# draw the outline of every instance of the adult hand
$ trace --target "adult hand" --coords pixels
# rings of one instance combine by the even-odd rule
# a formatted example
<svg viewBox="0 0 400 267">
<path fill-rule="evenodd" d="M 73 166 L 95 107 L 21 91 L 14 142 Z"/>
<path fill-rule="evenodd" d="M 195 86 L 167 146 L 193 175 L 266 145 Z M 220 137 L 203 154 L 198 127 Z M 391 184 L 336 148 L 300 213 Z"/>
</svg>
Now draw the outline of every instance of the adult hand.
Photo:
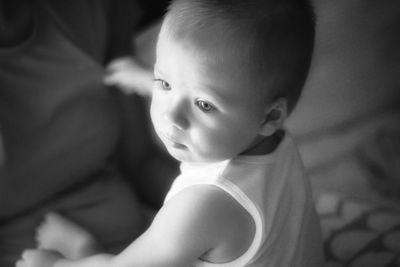
<svg viewBox="0 0 400 267">
<path fill-rule="evenodd" d="M 122 57 L 112 61 L 108 66 L 106 75 L 104 79 L 105 84 L 117 86 L 120 89 L 125 93 L 129 94 L 136 93 L 142 96 L 151 96 L 152 87 L 153 83 L 153 75 L 151 71 L 143 67 L 137 60 L 132 57 Z"/>
</svg>

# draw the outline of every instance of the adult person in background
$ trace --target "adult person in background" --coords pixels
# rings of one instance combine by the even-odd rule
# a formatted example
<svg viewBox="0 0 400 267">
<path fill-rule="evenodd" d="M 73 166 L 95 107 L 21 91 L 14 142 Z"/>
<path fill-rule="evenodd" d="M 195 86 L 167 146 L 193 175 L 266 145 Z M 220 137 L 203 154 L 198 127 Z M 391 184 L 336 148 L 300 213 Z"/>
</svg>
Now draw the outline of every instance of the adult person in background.
<svg viewBox="0 0 400 267">
<path fill-rule="evenodd" d="M 0 192 L 0 267 L 11 267 L 23 249 L 35 246 L 34 230 L 47 212 L 56 211 L 88 229 L 108 252 L 117 252 L 141 233 L 146 228 L 146 221 L 142 211 L 141 201 L 156 207 L 161 203 L 170 181 L 164 177 L 172 177 L 176 165 L 153 143 L 146 119 L 146 114 L 140 99 L 135 96 L 127 97 L 103 85 L 106 66 L 112 59 L 131 52 L 131 36 L 149 21 L 162 13 L 164 6 L 163 1 L 148 1 L 141 3 L 129 0 L 83 0 L 63 1 L 41 0 L 0 0 L 0 127 L 1 131 Z M 158 179 L 157 172 L 162 172 L 163 181 Z"/>
</svg>

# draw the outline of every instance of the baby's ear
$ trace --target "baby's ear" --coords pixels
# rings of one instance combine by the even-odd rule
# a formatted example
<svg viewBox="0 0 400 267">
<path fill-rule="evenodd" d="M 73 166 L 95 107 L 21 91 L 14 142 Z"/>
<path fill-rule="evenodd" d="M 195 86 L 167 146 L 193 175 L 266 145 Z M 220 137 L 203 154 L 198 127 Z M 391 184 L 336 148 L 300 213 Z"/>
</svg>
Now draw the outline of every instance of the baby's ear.
<svg viewBox="0 0 400 267">
<path fill-rule="evenodd" d="M 276 131 L 282 128 L 283 124 L 287 117 L 287 100 L 283 98 L 281 98 L 270 104 L 266 110 L 264 119 L 261 124 L 259 134 L 265 136 L 269 136 L 273 135 Z"/>
</svg>

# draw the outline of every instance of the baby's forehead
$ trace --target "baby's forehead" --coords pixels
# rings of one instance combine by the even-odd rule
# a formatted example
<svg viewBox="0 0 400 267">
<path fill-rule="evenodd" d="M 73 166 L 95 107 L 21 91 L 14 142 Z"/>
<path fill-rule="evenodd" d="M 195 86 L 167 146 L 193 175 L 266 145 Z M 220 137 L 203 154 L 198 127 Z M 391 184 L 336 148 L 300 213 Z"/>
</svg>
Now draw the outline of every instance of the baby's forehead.
<svg viewBox="0 0 400 267">
<path fill-rule="evenodd" d="M 161 38 L 157 47 L 157 61 L 167 58 L 172 62 L 171 55 L 173 51 L 176 60 L 184 58 L 187 63 L 184 67 L 189 68 L 194 65 L 197 67 L 195 71 L 207 72 L 209 68 L 219 72 L 225 69 L 229 69 L 244 73 L 251 69 L 250 64 L 246 63 L 244 59 L 246 56 L 244 51 L 241 51 L 240 47 L 235 44 L 231 44 L 231 41 L 219 39 L 220 40 L 211 40 L 204 38 L 201 39 L 197 38 L 193 39 L 189 38 L 182 39 L 168 38 Z"/>
<path fill-rule="evenodd" d="M 173 36 L 178 39 L 190 39 L 195 40 L 202 39 L 206 39 L 209 41 L 213 41 L 217 40 L 224 41 L 228 41 L 233 39 L 237 39 L 236 40 L 245 38 L 249 31 L 248 29 L 250 25 L 245 25 L 245 24 L 221 18 L 216 17 L 195 19 L 192 21 L 182 20 L 171 18 L 166 17 L 162 24 L 162 31 L 165 31 L 168 35 Z"/>
<path fill-rule="evenodd" d="M 159 46 L 163 46 L 167 43 L 171 45 L 179 46 L 180 48 L 192 51 L 195 54 L 201 54 L 204 56 L 209 56 L 216 60 L 217 59 L 223 62 L 230 59 L 234 59 L 235 61 L 244 59 L 247 57 L 252 56 L 248 52 L 253 46 L 252 41 L 239 31 L 233 30 L 227 26 L 222 24 L 216 24 L 190 31 L 186 32 L 180 32 L 173 29 L 170 27 L 179 27 L 176 25 L 171 25 L 165 24 L 162 28 L 159 35 Z"/>
</svg>

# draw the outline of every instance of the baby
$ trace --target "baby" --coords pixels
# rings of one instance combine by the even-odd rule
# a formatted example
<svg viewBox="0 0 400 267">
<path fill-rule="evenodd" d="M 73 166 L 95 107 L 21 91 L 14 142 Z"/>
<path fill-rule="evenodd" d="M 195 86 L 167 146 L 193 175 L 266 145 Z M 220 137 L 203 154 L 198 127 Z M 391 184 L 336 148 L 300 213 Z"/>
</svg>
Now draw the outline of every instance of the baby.
<svg viewBox="0 0 400 267">
<path fill-rule="evenodd" d="M 181 172 L 172 186 L 163 205 L 147 230 L 119 255 L 95 254 L 96 249 L 80 247 L 87 252 L 75 257 L 69 255 L 56 245 L 52 247 L 45 236 L 56 228 L 69 227 L 63 219 L 54 215 L 40 229 L 38 238 L 41 249 L 24 251 L 18 267 L 149 266 L 175 267 L 200 266 L 237 266 L 322 267 L 322 246 L 319 221 L 315 212 L 310 186 L 296 147 L 290 135 L 282 125 L 298 100 L 310 66 L 314 40 L 314 18 L 311 4 L 305 0 L 176 0 L 171 3 L 162 25 L 158 40 L 151 108 L 151 117 L 156 132 L 170 154 L 181 162 Z M 70 235 L 68 230 L 58 234 Z M 95 242 L 85 242 L 90 246 Z"/>
</svg>

